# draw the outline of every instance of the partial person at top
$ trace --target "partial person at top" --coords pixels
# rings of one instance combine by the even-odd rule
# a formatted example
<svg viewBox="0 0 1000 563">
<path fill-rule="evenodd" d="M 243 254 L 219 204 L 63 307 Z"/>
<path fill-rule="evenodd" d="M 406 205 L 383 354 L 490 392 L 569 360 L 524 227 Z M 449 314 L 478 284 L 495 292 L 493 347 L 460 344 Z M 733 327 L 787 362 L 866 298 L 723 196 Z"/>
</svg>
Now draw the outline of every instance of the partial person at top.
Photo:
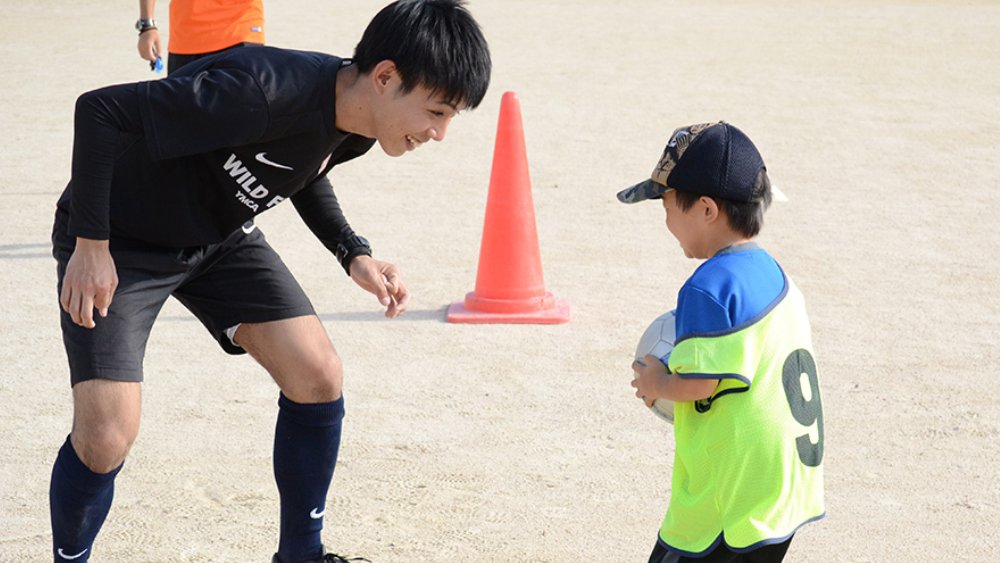
<svg viewBox="0 0 1000 563">
<path fill-rule="evenodd" d="M 166 60 L 168 74 L 201 57 L 236 47 L 264 45 L 265 41 L 263 0 L 234 0 L 226 3 L 208 0 L 172 0 L 169 4 L 169 42 Z M 164 54 L 161 36 L 155 20 L 155 0 L 139 0 L 140 15 L 135 27 L 139 34 L 137 47 L 141 57 L 153 63 Z"/>
</svg>

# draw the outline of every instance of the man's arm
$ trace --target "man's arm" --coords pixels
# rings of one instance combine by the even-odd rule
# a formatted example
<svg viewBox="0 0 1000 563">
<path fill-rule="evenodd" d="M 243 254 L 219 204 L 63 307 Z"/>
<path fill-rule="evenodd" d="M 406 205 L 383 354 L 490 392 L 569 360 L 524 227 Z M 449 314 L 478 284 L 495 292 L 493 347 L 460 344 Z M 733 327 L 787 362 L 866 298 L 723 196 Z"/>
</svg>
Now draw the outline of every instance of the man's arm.
<svg viewBox="0 0 1000 563">
<path fill-rule="evenodd" d="M 349 239 L 355 234 L 345 217 L 337 197 L 327 176 L 323 175 L 301 190 L 291 198 L 293 204 L 306 225 L 327 249 L 334 253 L 338 244 Z"/>
<path fill-rule="evenodd" d="M 160 32 L 154 27 L 140 32 L 137 47 L 141 58 L 150 61 L 155 61 L 162 53 Z M 139 16 L 140 20 L 154 20 L 155 0 L 139 0 L 140 15 Z"/>
<path fill-rule="evenodd" d="M 116 87 L 123 91 L 116 97 L 103 97 L 95 92 L 85 93 L 76 102 L 72 173 L 73 195 L 70 205 L 70 233 L 76 235 L 76 247 L 68 263 L 63 277 L 60 298 L 61 307 L 71 316 L 73 322 L 87 328 L 95 327 L 94 308 L 102 316 L 106 316 L 118 283 L 117 271 L 109 249 L 110 227 L 110 195 L 114 164 L 123 136 L 138 136 L 142 129 L 134 94 L 126 86 Z"/>
<path fill-rule="evenodd" d="M 96 240 L 107 240 L 110 236 L 110 194 L 115 162 L 120 155 L 121 141 L 128 136 L 137 137 L 143 133 L 134 85 L 121 85 L 85 93 L 77 101 L 74 120 L 74 136 L 72 170 L 72 194 L 70 220 L 70 234 Z"/>
</svg>

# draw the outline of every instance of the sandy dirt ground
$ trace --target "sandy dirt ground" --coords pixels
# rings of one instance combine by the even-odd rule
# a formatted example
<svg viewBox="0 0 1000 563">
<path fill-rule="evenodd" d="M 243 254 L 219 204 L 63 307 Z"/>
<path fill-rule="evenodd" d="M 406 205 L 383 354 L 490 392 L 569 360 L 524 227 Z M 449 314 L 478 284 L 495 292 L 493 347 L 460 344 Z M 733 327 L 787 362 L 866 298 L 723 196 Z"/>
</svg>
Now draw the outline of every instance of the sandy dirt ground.
<svg viewBox="0 0 1000 563">
<path fill-rule="evenodd" d="M 404 317 L 387 322 L 373 297 L 354 286 L 287 204 L 261 217 L 259 223 L 306 288 L 344 362 L 347 412 L 342 450 L 329 498 L 324 540 L 333 550 L 381 562 L 646 562 L 669 499 L 674 440 L 670 428 L 641 406 L 629 386 L 631 353 L 645 325 L 674 304 L 677 289 L 695 267 L 665 230 L 659 205 L 623 206 L 614 199 L 616 191 L 648 176 L 670 132 L 677 126 L 721 119 L 743 128 L 761 149 L 773 181 L 790 199 L 771 208 L 761 240 L 804 291 L 812 321 L 825 410 L 826 518 L 797 533 L 788 562 L 979 562 L 1000 560 L 1000 392 L 992 380 L 998 371 L 1000 206 L 1000 4 L 981 1 L 872 1 L 474 0 L 470 6 L 490 40 L 495 67 L 491 89 L 480 109 L 456 117 L 446 141 L 394 160 L 378 151 L 334 171 L 333 180 L 353 226 L 372 241 L 378 257 L 400 264 L 415 298 Z M 0 537 L 0 562 L 44 562 L 51 556 L 47 487 L 55 454 L 70 428 L 71 396 L 58 326 L 55 268 L 48 243 L 54 204 L 69 176 L 74 102 L 79 93 L 111 83 L 156 79 L 136 53 L 133 3 L 0 0 Z M 91 561 L 191 562 L 268 561 L 277 544 L 278 501 L 269 463 L 278 389 L 251 359 L 226 356 L 187 311 L 174 301 L 165 308 L 148 344 L 142 430 L 116 486 L 115 504 Z M 571 304 L 573 320 L 565 325 L 458 325 L 445 322 L 446 307 L 474 288 L 500 98 L 506 90 L 519 93 L 546 288 Z M 272 45 L 348 55 L 383 0 L 267 1 L 268 39 Z M 167 3 L 161 3 L 156 18 L 167 27 Z"/>
</svg>

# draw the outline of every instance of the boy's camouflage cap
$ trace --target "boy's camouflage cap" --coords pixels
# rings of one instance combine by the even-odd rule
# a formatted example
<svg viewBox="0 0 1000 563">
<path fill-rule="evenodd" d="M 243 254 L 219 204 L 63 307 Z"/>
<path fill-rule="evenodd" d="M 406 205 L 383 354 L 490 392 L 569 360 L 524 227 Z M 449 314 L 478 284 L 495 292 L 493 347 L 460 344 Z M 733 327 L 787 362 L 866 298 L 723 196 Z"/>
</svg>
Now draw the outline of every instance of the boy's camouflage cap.
<svg viewBox="0 0 1000 563">
<path fill-rule="evenodd" d="M 663 194 L 672 189 L 708 196 L 743 202 L 752 202 L 754 184 L 759 173 L 765 166 L 761 156 L 752 142 L 742 131 L 724 122 L 693 125 L 679 128 L 671 136 L 650 178 L 618 193 L 617 198 L 624 203 L 635 203 L 643 200 L 660 198 Z"/>
</svg>

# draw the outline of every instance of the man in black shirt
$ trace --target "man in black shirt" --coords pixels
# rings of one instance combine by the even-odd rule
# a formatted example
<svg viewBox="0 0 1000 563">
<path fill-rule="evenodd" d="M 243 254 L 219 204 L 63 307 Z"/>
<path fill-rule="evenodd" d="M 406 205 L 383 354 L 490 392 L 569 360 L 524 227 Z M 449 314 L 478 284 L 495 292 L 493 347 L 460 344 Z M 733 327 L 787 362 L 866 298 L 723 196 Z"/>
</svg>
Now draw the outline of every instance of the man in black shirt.
<svg viewBox="0 0 1000 563">
<path fill-rule="evenodd" d="M 369 24 L 351 59 L 265 47 L 229 51 L 193 62 L 164 80 L 108 87 L 81 95 L 77 104 L 71 181 L 58 202 L 52 240 L 58 267 L 63 336 L 70 365 L 74 402 L 73 429 L 55 461 L 50 490 L 54 561 L 88 561 L 96 535 L 110 511 L 114 481 L 138 432 L 143 355 L 148 335 L 163 302 L 172 295 L 190 309 L 230 354 L 249 353 L 270 373 L 281 389 L 274 449 L 274 470 L 281 500 L 281 530 L 274 563 L 329 562 L 342 560 L 325 552 L 320 539 L 327 492 L 336 462 L 343 412 L 341 363 L 306 295 L 253 223 L 255 216 L 287 199 L 356 283 L 377 297 L 391 319 L 406 310 L 410 297 L 396 266 L 373 258 L 367 241 L 356 235 L 343 215 L 326 173 L 334 166 L 366 153 L 377 141 L 385 153 L 397 157 L 432 139 L 441 141 L 452 118 L 462 109 L 478 107 L 489 84 L 490 52 L 481 31 L 460 0 L 400 0 L 384 8 Z"/>
</svg>

